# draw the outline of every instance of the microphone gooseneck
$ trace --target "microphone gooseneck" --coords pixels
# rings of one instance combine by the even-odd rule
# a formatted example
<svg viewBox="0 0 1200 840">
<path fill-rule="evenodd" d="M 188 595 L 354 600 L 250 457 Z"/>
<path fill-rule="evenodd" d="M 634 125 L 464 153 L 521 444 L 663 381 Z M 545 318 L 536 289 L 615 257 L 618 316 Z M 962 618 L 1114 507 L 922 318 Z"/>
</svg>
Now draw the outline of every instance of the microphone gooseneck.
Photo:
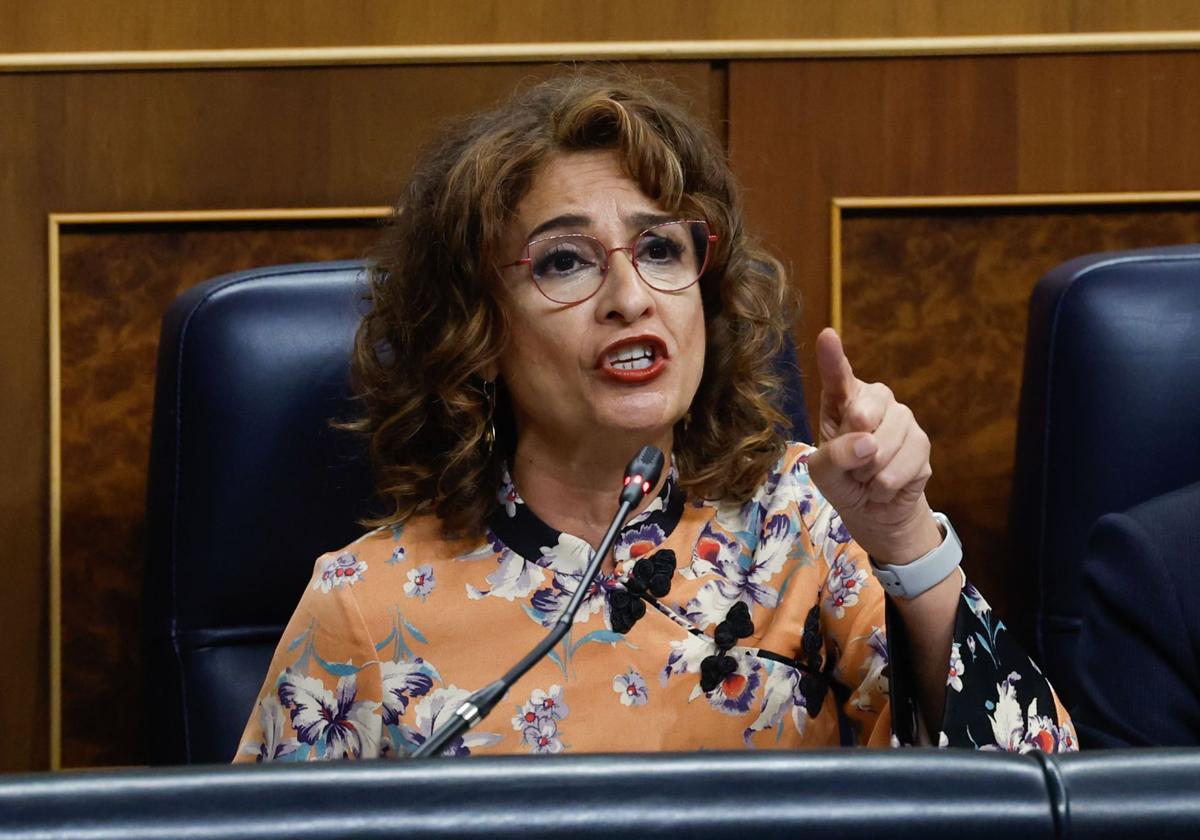
<svg viewBox="0 0 1200 840">
<path fill-rule="evenodd" d="M 449 719 L 435 730 L 430 736 L 411 756 L 416 758 L 440 755 L 451 742 L 487 716 L 512 686 L 556 645 L 569 629 L 618 532 L 632 510 L 658 482 L 664 466 L 664 455 L 656 446 L 643 446 L 626 467 L 619 508 L 585 570 L 578 586 L 547 636 L 514 666 L 496 681 L 475 692 L 462 702 Z"/>
</svg>

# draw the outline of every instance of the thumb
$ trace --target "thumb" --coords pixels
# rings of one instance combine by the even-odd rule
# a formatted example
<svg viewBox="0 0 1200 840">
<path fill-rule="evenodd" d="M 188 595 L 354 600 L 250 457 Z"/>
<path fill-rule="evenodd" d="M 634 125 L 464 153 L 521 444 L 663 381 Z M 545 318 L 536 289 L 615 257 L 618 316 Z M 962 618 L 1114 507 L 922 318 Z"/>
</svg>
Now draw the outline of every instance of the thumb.
<svg viewBox="0 0 1200 840">
<path fill-rule="evenodd" d="M 839 334 L 832 328 L 826 328 L 818 335 L 815 347 L 818 370 L 822 386 L 822 397 L 830 399 L 837 405 L 843 405 L 853 398 L 857 389 L 857 381 L 845 352 Z"/>
</svg>

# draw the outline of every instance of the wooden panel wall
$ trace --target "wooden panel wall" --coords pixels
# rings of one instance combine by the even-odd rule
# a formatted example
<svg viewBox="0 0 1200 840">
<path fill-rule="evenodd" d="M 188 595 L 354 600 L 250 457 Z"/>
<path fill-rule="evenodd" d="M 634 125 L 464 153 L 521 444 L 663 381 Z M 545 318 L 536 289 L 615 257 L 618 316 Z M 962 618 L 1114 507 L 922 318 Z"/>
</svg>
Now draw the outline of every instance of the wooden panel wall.
<svg viewBox="0 0 1200 840">
<path fill-rule="evenodd" d="M 717 39 L 887 37 L 1171 30 L 1200 29 L 1200 6 L 1189 0 L 857 0 L 661 0 L 649 14 L 640 0 L 609 0 L 599 4 L 567 0 L 193 0 L 39 0 L 0 0 L 0 52 L 225 48 L 587 41 L 643 41 Z"/>
<path fill-rule="evenodd" d="M 734 62 L 730 68 L 729 138 L 732 161 L 746 188 L 750 219 L 787 262 L 806 300 L 805 344 L 810 344 L 829 313 L 829 213 L 834 197 L 1184 190 L 1200 188 L 1200 158 L 1191 151 L 1200 143 L 1200 103 L 1192 94 L 1200 77 L 1200 53 L 822 60 L 808 61 Z"/>
<path fill-rule="evenodd" d="M 830 206 L 836 197 L 1059 193 L 1200 189 L 1200 103 L 1191 94 L 1200 78 L 1200 53 L 871 59 L 794 62 L 735 62 L 730 67 L 730 146 L 734 167 L 746 185 L 750 220 L 784 259 L 806 302 L 799 343 L 802 369 L 814 370 L 811 348 L 817 332 L 830 322 Z M 1000 606 L 1008 599 L 1002 549 L 993 538 L 1004 517 L 993 510 L 980 518 L 963 509 L 975 524 L 977 556 L 987 558 L 974 569 Z M 951 468 L 935 478 L 929 489 L 934 502 L 984 498 L 976 482 L 987 479 L 1004 492 L 1000 502 L 1006 504 L 1012 464 L 982 477 Z M 901 360 L 896 367 L 881 363 L 877 348 L 864 345 L 880 333 L 880 325 L 849 322 L 844 325 L 850 361 L 863 357 L 858 374 L 869 380 L 909 373 Z M 986 374 L 956 341 L 977 338 L 922 330 L 928 356 L 955 358 L 963 386 Z M 886 290 L 903 281 L 903 265 L 890 275 L 884 259 L 869 264 Z M 930 426 L 951 428 L 952 403 L 935 406 Z M 902 375 L 899 397 L 919 402 L 922 395 L 903 391 L 921 384 Z M 1086 253 L 1100 238 L 1078 237 L 1061 241 Z M 862 314 L 865 301 L 846 301 L 847 313 Z M 1179 241 L 1175 231 L 1164 230 L 1162 244 Z M 807 393 L 811 406 L 819 393 L 810 378 Z M 921 301 L 922 285 L 910 290 L 914 305 Z M 1142 237 L 1116 241 L 1153 244 L 1142 230 Z M 997 281 L 985 273 L 971 275 L 980 283 Z M 971 306 L 971 296 L 957 296 L 957 306 Z M 890 326 L 896 338 L 906 327 Z M 990 244 L 1020 247 L 1009 240 Z M 871 285 L 859 277 L 858 290 Z"/>
</svg>

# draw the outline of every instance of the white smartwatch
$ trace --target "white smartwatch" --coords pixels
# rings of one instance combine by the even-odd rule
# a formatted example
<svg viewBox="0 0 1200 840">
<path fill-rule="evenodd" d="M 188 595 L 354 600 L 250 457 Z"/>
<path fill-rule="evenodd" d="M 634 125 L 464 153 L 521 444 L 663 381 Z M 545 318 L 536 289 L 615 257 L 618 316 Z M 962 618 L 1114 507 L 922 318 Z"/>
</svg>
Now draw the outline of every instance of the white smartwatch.
<svg viewBox="0 0 1200 840">
<path fill-rule="evenodd" d="M 944 536 L 940 545 L 911 563 L 900 565 L 889 565 L 877 564 L 872 557 L 871 564 L 876 578 L 889 595 L 910 599 L 918 596 L 942 581 L 960 565 L 963 555 L 959 538 L 945 515 L 934 511 L 933 516 L 944 531 Z"/>
</svg>

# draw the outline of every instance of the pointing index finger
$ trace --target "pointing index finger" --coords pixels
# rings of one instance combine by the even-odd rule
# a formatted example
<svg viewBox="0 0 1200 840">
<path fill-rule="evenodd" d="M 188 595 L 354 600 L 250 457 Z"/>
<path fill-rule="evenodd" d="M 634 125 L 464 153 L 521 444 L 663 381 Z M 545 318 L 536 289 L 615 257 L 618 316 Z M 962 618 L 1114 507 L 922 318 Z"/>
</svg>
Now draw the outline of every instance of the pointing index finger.
<svg viewBox="0 0 1200 840">
<path fill-rule="evenodd" d="M 819 335 L 815 346 L 818 370 L 822 386 L 822 397 L 843 405 L 855 396 L 858 383 L 837 332 L 832 327 L 824 329 Z"/>
</svg>

